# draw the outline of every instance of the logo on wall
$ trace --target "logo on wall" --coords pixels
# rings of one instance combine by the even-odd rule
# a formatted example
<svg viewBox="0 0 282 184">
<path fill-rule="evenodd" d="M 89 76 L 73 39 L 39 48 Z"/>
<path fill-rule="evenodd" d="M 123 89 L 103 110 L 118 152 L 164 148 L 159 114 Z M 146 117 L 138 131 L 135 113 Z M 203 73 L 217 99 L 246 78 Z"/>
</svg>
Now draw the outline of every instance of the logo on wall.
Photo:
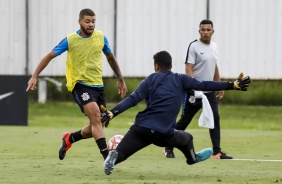
<svg viewBox="0 0 282 184">
<path fill-rule="evenodd" d="M 12 95 L 14 92 L 11 92 L 7 93 L 0 95 L 0 100 L 1 100 L 7 97 Z"/>
<path fill-rule="evenodd" d="M 25 89 L 26 89 L 26 84 L 28 80 L 29 77 L 26 75 L 0 75 L 0 82 L 1 86 L 5 86 L 5 88 L 1 87 L 0 88 L 0 125 L 27 125 L 28 123 L 28 94 Z"/>
</svg>

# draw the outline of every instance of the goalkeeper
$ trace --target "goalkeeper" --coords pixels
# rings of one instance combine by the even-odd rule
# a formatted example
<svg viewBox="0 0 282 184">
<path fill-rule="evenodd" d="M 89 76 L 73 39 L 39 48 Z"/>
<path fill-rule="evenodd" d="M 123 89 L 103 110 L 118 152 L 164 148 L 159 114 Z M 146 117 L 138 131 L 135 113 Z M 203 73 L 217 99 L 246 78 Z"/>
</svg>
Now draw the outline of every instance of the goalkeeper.
<svg viewBox="0 0 282 184">
<path fill-rule="evenodd" d="M 144 80 L 140 84 L 136 90 L 111 110 L 105 110 L 102 116 L 102 123 L 107 125 L 111 119 L 121 113 L 145 99 L 147 105 L 145 110 L 137 114 L 134 125 L 132 125 L 116 149 L 110 152 L 103 164 L 104 170 L 107 175 L 111 174 L 115 165 L 125 160 L 133 154 L 151 144 L 161 147 L 166 147 L 171 146 L 177 148 L 183 153 L 186 158 L 186 163 L 190 165 L 203 161 L 209 158 L 213 152 L 213 148 L 206 148 L 196 153 L 195 152 L 193 142 L 193 137 L 190 133 L 180 130 L 175 130 L 176 119 L 182 103 L 182 99 L 186 91 L 191 89 L 207 91 L 232 90 L 239 90 L 246 91 L 251 81 L 249 76 L 242 79 L 238 79 L 233 82 L 200 81 L 185 74 L 174 73 L 171 71 L 172 65 L 172 59 L 169 53 L 165 51 L 162 51 L 157 53 L 153 56 L 155 73 L 151 74 Z"/>
</svg>

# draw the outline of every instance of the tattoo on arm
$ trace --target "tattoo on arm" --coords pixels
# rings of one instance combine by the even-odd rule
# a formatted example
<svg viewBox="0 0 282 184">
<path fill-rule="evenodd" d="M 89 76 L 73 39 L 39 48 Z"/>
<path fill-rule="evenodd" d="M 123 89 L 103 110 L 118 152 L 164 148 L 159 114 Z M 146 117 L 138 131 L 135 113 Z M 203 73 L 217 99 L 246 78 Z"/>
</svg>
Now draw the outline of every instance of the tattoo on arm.
<svg viewBox="0 0 282 184">
<path fill-rule="evenodd" d="M 107 61 L 108 59 L 109 64 L 114 72 L 117 78 L 123 83 L 124 83 L 124 80 L 122 75 L 118 64 L 116 59 L 112 53 L 107 56 Z"/>
</svg>

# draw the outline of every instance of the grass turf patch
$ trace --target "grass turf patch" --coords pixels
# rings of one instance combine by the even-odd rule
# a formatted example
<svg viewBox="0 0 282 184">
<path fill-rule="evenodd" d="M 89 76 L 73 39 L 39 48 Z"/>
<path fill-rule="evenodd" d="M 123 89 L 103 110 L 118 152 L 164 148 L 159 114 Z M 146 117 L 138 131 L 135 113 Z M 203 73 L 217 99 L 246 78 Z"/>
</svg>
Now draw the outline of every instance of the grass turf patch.
<svg viewBox="0 0 282 184">
<path fill-rule="evenodd" d="M 167 184 L 172 183 L 205 183 L 214 184 L 219 182 L 226 183 L 246 184 L 282 182 L 281 171 L 281 162 L 256 161 L 256 159 L 273 160 L 282 160 L 281 151 L 281 131 L 249 130 L 224 130 L 222 133 L 222 147 L 235 158 L 246 159 L 255 159 L 251 161 L 237 160 L 209 160 L 190 166 L 186 164 L 184 157 L 179 150 L 175 150 L 176 159 L 169 159 L 165 158 L 162 152 L 162 148 L 151 145 L 138 152 L 131 157 L 116 166 L 113 173 L 109 176 L 105 175 L 102 167 L 103 159 L 93 139 L 88 139 L 75 143 L 67 153 L 66 157 L 62 162 L 58 157 L 58 149 L 61 143 L 61 134 L 69 127 L 50 128 L 52 127 L 32 127 L 2 126 L 1 142 L 0 151 L 0 163 L 1 183 L 9 184 L 24 183 L 35 184 L 39 183 L 48 184 L 58 183 L 63 184 L 115 183 L 122 183 L 126 184 L 135 183 L 163 183 Z M 193 134 L 196 152 L 211 145 L 207 130 L 197 130 L 193 129 L 188 131 Z M 105 130 L 108 139 L 114 134 L 124 134 L 128 129 L 116 128 L 109 128 Z"/>
<path fill-rule="evenodd" d="M 245 160 L 209 160 L 190 166 L 186 164 L 185 159 L 180 151 L 175 149 L 176 159 L 168 159 L 163 156 L 162 148 L 151 145 L 138 152 L 131 157 L 116 166 L 113 173 L 109 176 L 105 175 L 102 167 L 103 159 L 93 139 L 83 140 L 74 144 L 63 161 L 59 160 L 58 154 L 62 133 L 66 131 L 77 131 L 89 121 L 80 111 L 79 107 L 73 103 L 50 103 L 44 104 L 30 103 L 29 108 L 29 126 L 1 126 L 0 143 L 0 183 L 11 184 L 23 183 L 34 184 L 51 184 L 56 183 L 61 184 L 120 183 L 125 184 L 140 183 L 144 184 L 199 183 L 207 183 L 212 184 L 223 183 L 246 184 L 282 183 L 281 168 L 282 161 L 281 118 L 280 114 L 282 107 L 244 106 L 232 106 L 220 105 L 219 109 L 221 117 L 221 144 L 223 151 L 237 159 L 247 159 Z M 124 135 L 134 120 L 136 114 L 146 107 L 142 103 L 117 116 L 105 130 L 107 140 L 114 135 L 119 134 Z M 198 113 L 186 131 L 190 132 L 194 138 L 195 151 L 211 146 L 208 129 L 198 127 L 197 123 Z M 110 109 L 115 104 L 109 104 Z"/>
</svg>

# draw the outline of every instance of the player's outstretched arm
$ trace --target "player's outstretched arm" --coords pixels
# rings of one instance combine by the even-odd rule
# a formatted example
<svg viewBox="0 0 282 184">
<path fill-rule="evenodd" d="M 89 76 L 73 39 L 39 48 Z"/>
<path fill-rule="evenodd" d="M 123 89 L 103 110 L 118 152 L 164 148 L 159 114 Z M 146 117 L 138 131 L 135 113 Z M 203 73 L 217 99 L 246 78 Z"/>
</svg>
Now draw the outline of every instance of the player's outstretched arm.
<svg viewBox="0 0 282 184">
<path fill-rule="evenodd" d="M 28 85 L 26 91 L 32 90 L 36 90 L 37 89 L 36 85 L 37 81 L 37 78 L 44 68 L 48 65 L 51 60 L 57 56 L 52 50 L 50 53 L 49 53 L 43 58 L 42 59 L 38 65 L 35 71 L 32 76 L 28 82 Z"/>
</svg>

